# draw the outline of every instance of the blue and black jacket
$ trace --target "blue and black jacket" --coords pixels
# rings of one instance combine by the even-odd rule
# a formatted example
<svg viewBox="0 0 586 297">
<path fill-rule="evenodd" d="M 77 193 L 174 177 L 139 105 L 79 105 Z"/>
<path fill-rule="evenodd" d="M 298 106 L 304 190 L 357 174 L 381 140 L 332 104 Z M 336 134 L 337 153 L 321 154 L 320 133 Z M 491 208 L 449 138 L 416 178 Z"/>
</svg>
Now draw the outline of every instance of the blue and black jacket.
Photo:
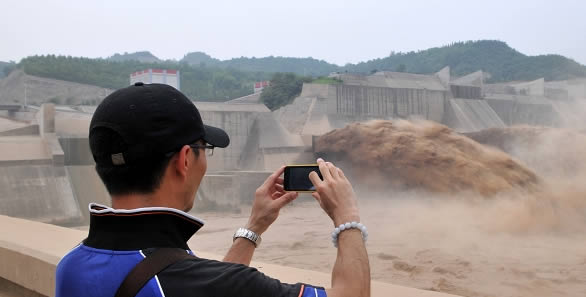
<svg viewBox="0 0 586 297">
<path fill-rule="evenodd" d="M 90 204 L 90 227 L 88 237 L 64 257 L 57 266 L 56 283 L 56 297 L 105 297 L 114 296 L 121 283 L 134 266 L 157 248 L 162 247 L 181 248 L 191 253 L 187 243 L 193 234 L 203 226 L 204 222 L 184 212 L 175 209 L 158 207 L 144 208 L 129 210 L 118 210 L 96 204 Z M 157 296 L 174 297 L 192 296 L 205 297 L 239 296 L 296 297 L 326 297 L 324 288 L 301 284 L 286 284 L 265 275 L 254 268 L 242 265 L 194 257 L 177 262 L 170 266 L 149 281 L 136 296 L 143 297 L 153 297 Z"/>
</svg>

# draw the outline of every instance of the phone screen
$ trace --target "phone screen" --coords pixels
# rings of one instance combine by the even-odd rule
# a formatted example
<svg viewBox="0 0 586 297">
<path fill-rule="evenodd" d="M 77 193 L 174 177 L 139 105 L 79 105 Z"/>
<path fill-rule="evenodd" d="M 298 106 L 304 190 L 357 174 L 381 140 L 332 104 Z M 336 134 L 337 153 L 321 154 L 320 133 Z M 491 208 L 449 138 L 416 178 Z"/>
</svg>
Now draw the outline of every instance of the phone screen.
<svg viewBox="0 0 586 297">
<path fill-rule="evenodd" d="M 315 192 L 315 188 L 309 178 L 310 172 L 315 171 L 322 180 L 324 180 L 317 165 L 318 164 L 313 164 L 309 165 L 291 165 L 285 167 L 284 176 L 284 190 L 287 191 Z"/>
</svg>

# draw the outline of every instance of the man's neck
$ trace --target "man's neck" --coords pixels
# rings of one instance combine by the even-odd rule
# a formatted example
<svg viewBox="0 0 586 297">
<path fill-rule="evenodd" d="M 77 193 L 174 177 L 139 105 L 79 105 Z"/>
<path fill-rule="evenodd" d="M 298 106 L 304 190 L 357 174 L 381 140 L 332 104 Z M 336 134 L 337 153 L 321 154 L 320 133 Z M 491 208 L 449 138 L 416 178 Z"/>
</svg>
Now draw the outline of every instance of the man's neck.
<svg viewBox="0 0 586 297">
<path fill-rule="evenodd" d="M 166 207 L 178 209 L 181 209 L 181 206 L 175 205 L 174 201 L 169 201 L 170 196 L 165 198 L 155 193 L 152 194 L 136 194 L 116 195 L 112 196 L 112 207 L 115 209 L 132 209 L 148 207 Z"/>
</svg>

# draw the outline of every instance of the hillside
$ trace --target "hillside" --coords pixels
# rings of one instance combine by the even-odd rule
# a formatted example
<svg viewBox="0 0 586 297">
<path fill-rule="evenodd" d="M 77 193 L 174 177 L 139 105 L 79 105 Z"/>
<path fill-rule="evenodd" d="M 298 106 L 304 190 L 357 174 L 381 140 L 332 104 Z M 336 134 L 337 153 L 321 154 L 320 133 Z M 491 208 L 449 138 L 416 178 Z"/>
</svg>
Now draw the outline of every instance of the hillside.
<svg viewBox="0 0 586 297">
<path fill-rule="evenodd" d="M 218 59 L 214 58 L 207 54 L 203 52 L 193 52 L 186 54 L 183 59 L 180 60 L 180 62 L 190 64 L 188 65 L 197 66 L 215 66 L 221 63 L 222 62 Z"/>
<path fill-rule="evenodd" d="M 1 79 L 7 76 L 9 71 L 11 71 L 15 64 L 14 63 L 4 62 L 0 61 L 0 79 Z"/>
<path fill-rule="evenodd" d="M 181 61 L 192 65 L 204 65 L 225 68 L 229 68 L 244 71 L 273 72 L 289 72 L 306 76 L 320 76 L 327 75 L 332 72 L 339 71 L 340 67 L 336 65 L 328 63 L 326 61 L 309 58 L 277 57 L 272 56 L 260 58 L 249 58 L 245 57 L 235 58 L 228 60 L 223 60 L 216 59 L 202 52 L 194 52 L 186 55 Z"/>
<path fill-rule="evenodd" d="M 33 56 L 22 59 L 18 65 L 26 74 L 98 86 L 111 89 L 117 89 L 128 85 L 130 73 L 149 68 L 159 68 L 176 69 L 180 71 L 182 91 L 192 99 L 206 101 L 223 101 L 247 95 L 253 93 L 253 82 L 269 79 L 270 75 L 265 73 L 240 71 L 232 69 L 225 69 L 205 67 L 193 67 L 183 63 L 179 64 L 171 62 L 147 63 L 131 60 L 115 62 L 108 60 L 71 57 L 50 55 L 46 56 Z"/>
<path fill-rule="evenodd" d="M 458 76 L 467 74 L 478 70 L 482 70 L 491 74 L 490 82 L 497 82 L 519 80 L 532 80 L 543 77 L 547 80 L 562 80 L 577 77 L 586 77 L 586 67 L 572 60 L 559 55 L 550 55 L 528 56 L 515 50 L 503 42 L 492 40 L 475 41 L 457 42 L 447 46 L 432 48 L 415 52 L 399 53 L 392 53 L 389 57 L 375 59 L 357 64 L 350 64 L 343 66 L 327 63 L 326 61 L 309 58 L 275 57 L 251 58 L 243 57 L 226 60 L 220 60 L 202 52 L 194 52 L 186 54 L 180 62 L 195 66 L 202 66 L 234 69 L 244 71 L 273 72 L 290 72 L 300 75 L 316 77 L 326 75 L 332 72 L 341 71 L 367 73 L 384 70 L 417 73 L 434 73 L 446 66 L 451 66 L 452 75 Z"/>
<path fill-rule="evenodd" d="M 0 104 L 24 104 L 26 95 L 26 104 L 33 105 L 40 105 L 47 102 L 54 103 L 60 105 L 97 105 L 102 99 L 113 91 L 112 89 L 103 88 L 92 85 L 83 84 L 29 75 L 20 70 L 16 70 L 11 72 L 9 76 L 0 81 Z"/>
<path fill-rule="evenodd" d="M 152 63 L 161 62 L 161 60 L 148 51 L 139 51 L 141 52 L 129 53 L 119 54 L 117 53 L 107 59 L 111 61 L 117 61 L 115 62 L 126 61 L 136 61 L 144 63 Z"/>
<path fill-rule="evenodd" d="M 129 74 L 136 71 L 151 68 L 180 69 L 182 90 L 194 100 L 223 101 L 247 95 L 252 93 L 252 86 L 255 81 L 268 80 L 274 73 L 288 72 L 315 77 L 325 75 L 335 71 L 370 73 L 376 70 L 404 71 L 414 73 L 433 73 L 445 66 L 451 66 L 452 75 L 457 76 L 480 70 L 490 73 L 491 77 L 490 82 L 513 81 L 527 81 L 543 77 L 547 80 L 561 80 L 577 77 L 586 77 L 586 66 L 559 55 L 527 56 L 513 49 L 504 42 L 486 40 L 478 41 L 459 42 L 447 46 L 406 53 L 393 53 L 388 57 L 342 67 L 311 58 L 266 57 L 262 58 L 236 58 L 222 61 L 202 52 L 187 53 L 181 61 L 163 61 L 146 51 L 133 53 L 117 54 L 107 59 L 96 59 L 56 56 L 55 55 L 26 57 L 16 66 L 24 70 L 27 74 L 114 89 L 126 86 L 129 82 Z"/>
<path fill-rule="evenodd" d="M 499 41 L 484 40 L 478 41 L 458 42 L 448 46 L 433 48 L 416 52 L 400 53 L 392 53 L 389 57 L 372 60 L 354 65 L 349 65 L 343 69 L 352 72 L 359 72 L 368 73 L 375 70 L 401 71 L 415 73 L 435 73 L 445 66 L 450 66 L 453 75 L 457 76 L 467 74 L 478 70 L 482 70 L 491 74 L 491 82 L 497 82 L 519 80 L 533 80 L 543 77 L 547 80 L 562 80 L 577 77 L 586 77 L 586 67 L 572 60 L 559 55 L 551 55 L 529 56 L 523 54 L 510 47 L 506 43 Z"/>
</svg>

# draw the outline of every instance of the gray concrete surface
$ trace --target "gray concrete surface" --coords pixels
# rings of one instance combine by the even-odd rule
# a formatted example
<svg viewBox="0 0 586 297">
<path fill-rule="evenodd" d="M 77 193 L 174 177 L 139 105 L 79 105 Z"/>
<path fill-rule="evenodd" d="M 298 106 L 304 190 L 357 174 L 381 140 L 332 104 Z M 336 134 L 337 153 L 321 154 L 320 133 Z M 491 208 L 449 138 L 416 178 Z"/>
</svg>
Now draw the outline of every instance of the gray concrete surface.
<svg viewBox="0 0 586 297">
<path fill-rule="evenodd" d="M 496 94 L 487 94 L 485 98 L 486 101 L 503 121 L 507 125 L 517 125 L 524 124 L 528 125 L 557 126 L 559 122 L 559 116 L 555 111 L 551 103 L 551 101 L 546 98 L 542 97 L 518 95 Z"/>
<path fill-rule="evenodd" d="M 0 166 L 0 214 L 54 223 L 77 223 L 81 217 L 79 207 L 72 190 L 72 186 L 64 167 L 56 167 L 51 164 L 49 165 L 31 165 L 9 166 Z"/>
<path fill-rule="evenodd" d="M 478 131 L 490 128 L 501 128 L 506 127 L 504 123 L 485 100 L 456 99 L 449 99 L 445 123 L 458 132 L 467 132 Z"/>
<path fill-rule="evenodd" d="M 97 104 L 114 90 L 94 86 L 65 81 L 28 75 L 19 70 L 13 72 L 8 76 L 0 81 L 0 103 L 24 105 L 25 97 L 28 105 L 34 104 L 38 106 L 51 100 L 58 104 L 66 104 L 70 105 L 85 104 Z"/>
</svg>

